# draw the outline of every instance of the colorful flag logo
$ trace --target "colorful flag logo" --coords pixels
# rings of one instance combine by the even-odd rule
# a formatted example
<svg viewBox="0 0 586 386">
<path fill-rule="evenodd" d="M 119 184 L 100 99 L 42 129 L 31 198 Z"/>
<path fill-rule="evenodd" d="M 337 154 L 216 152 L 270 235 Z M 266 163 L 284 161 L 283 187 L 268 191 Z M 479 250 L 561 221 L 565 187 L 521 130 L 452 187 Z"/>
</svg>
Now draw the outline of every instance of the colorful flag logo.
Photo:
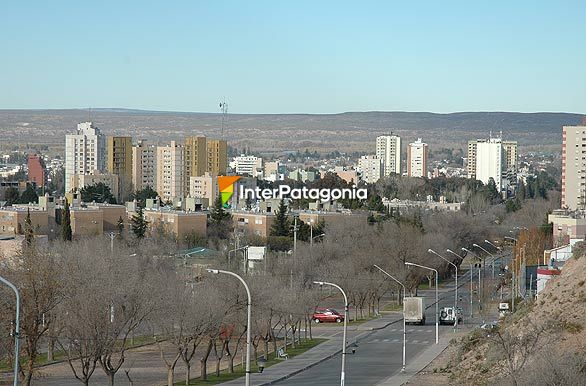
<svg viewBox="0 0 586 386">
<path fill-rule="evenodd" d="M 230 208 L 230 205 L 228 203 L 234 192 L 234 185 L 240 178 L 240 176 L 218 176 L 218 185 L 221 197 L 222 206 L 225 208 Z"/>
</svg>

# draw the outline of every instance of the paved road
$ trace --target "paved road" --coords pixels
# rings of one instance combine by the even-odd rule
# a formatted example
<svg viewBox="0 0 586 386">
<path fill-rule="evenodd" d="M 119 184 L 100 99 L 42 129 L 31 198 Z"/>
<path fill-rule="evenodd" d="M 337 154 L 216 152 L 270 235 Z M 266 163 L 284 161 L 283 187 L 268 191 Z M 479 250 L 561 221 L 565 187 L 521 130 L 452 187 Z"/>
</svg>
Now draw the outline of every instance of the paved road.
<svg viewBox="0 0 586 386">
<path fill-rule="evenodd" d="M 403 336 L 401 323 L 395 323 L 383 329 L 373 332 L 357 341 L 358 346 L 355 354 L 349 354 L 346 359 L 346 385 L 376 385 L 391 376 L 399 372 L 402 366 L 402 342 Z M 278 384 L 281 385 L 339 385 L 340 381 L 341 361 L 340 354 Z M 421 354 L 423 350 L 435 344 L 435 305 L 426 310 L 427 325 L 423 326 L 407 325 L 407 346 L 406 355 L 408 363 Z M 465 315 L 467 308 L 468 292 L 465 278 L 461 278 L 459 291 Z M 442 292 L 444 298 L 440 300 L 439 307 L 454 305 L 451 289 L 449 292 Z M 435 299 L 435 291 L 420 291 L 420 295 L 424 295 L 429 306 Z M 440 326 L 440 337 L 452 330 L 453 326 Z M 349 344 L 353 343 L 350 339 Z"/>
</svg>

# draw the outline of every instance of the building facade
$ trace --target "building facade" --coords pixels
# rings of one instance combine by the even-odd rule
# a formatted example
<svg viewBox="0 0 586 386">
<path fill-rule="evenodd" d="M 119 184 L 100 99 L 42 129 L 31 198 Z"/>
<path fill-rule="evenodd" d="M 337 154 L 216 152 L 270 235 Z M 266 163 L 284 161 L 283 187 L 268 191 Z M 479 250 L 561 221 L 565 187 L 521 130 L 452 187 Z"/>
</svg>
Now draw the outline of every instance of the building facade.
<svg viewBox="0 0 586 386">
<path fill-rule="evenodd" d="M 89 174 L 74 174 L 71 178 L 69 182 L 70 188 L 73 191 L 77 191 L 79 192 L 82 188 L 100 183 L 102 183 L 109 187 L 112 194 L 116 199 L 119 194 L 119 179 L 117 175 L 109 173 L 101 173 L 96 171 Z"/>
<path fill-rule="evenodd" d="M 196 136 L 194 137 L 187 137 L 184 144 L 185 154 L 185 174 L 187 183 L 189 183 L 189 178 L 194 177 L 203 176 L 207 170 L 207 141 L 205 136 Z"/>
<path fill-rule="evenodd" d="M 211 205 L 213 205 L 216 199 L 219 194 L 219 190 L 217 182 L 217 177 L 211 175 L 211 174 L 207 172 L 202 176 L 194 177 L 190 177 L 190 187 L 189 196 L 193 198 L 206 198 Z"/>
<path fill-rule="evenodd" d="M 383 175 L 387 176 L 392 173 L 401 174 L 401 139 L 398 135 L 385 135 L 377 137 L 376 142 L 376 156 L 381 160 L 383 167 Z"/>
<path fill-rule="evenodd" d="M 136 146 L 132 147 L 132 182 L 134 190 L 141 190 L 149 186 L 153 189 L 156 189 L 156 178 L 157 156 L 157 148 L 153 145 L 149 145 L 145 140 L 139 140 Z"/>
<path fill-rule="evenodd" d="M 582 210 L 586 209 L 586 117 L 583 124 L 578 126 L 563 126 L 562 135 L 562 160 L 561 203 L 562 208 L 573 210 Z"/>
<path fill-rule="evenodd" d="M 213 175 L 225 175 L 228 167 L 227 160 L 227 143 L 225 140 L 213 139 L 208 139 L 206 143 L 207 151 L 207 167 L 206 171 L 211 173 Z"/>
<path fill-rule="evenodd" d="M 361 174 L 362 180 L 368 183 L 375 183 L 382 177 L 383 173 L 383 167 L 381 159 L 379 157 L 370 155 L 361 156 L 361 157 L 358 161 L 357 169 Z"/>
<path fill-rule="evenodd" d="M 72 176 L 76 174 L 89 174 L 95 171 L 104 171 L 106 158 L 106 143 L 105 138 L 98 128 L 94 126 L 92 122 L 82 122 L 77 125 L 77 130 L 76 134 L 66 135 L 65 158 L 65 191 L 66 193 L 71 191 L 70 181 Z"/>
<path fill-rule="evenodd" d="M 39 188 L 44 188 L 46 184 L 46 180 L 47 176 L 42 158 L 38 155 L 29 155 L 27 160 L 28 172 L 28 181 L 33 183 Z"/>
<path fill-rule="evenodd" d="M 255 177 L 263 173 L 263 161 L 261 157 L 252 156 L 240 155 L 242 156 L 235 157 L 232 164 L 234 169 L 235 173 L 239 175 L 249 175 L 247 176 Z"/>
<path fill-rule="evenodd" d="M 170 145 L 157 147 L 156 190 L 163 201 L 172 201 L 174 197 L 184 197 L 184 151 L 183 146 L 172 140 Z"/>
<path fill-rule="evenodd" d="M 498 191 L 502 190 L 503 155 L 503 147 L 500 139 L 496 138 L 492 138 L 487 141 L 477 143 L 476 152 L 476 179 L 482 181 L 486 186 L 492 177 Z"/>
<path fill-rule="evenodd" d="M 107 140 L 107 169 L 109 173 L 118 175 L 121 181 L 128 183 L 132 180 L 132 137 L 109 136 Z"/>
<path fill-rule="evenodd" d="M 407 154 L 407 175 L 410 177 L 427 177 L 428 144 L 423 143 L 421 138 L 419 138 L 414 142 L 409 144 Z"/>
</svg>

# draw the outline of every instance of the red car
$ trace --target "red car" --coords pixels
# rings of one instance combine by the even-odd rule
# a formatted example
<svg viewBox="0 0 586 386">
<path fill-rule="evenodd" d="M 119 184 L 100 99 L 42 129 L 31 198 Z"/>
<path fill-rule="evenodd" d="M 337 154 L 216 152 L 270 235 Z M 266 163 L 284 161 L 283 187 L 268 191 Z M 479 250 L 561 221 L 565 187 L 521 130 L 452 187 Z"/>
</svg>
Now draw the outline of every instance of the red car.
<svg viewBox="0 0 586 386">
<path fill-rule="evenodd" d="M 333 309 L 330 308 L 326 309 L 317 309 L 314 313 L 312 317 L 315 323 L 328 322 L 333 322 L 340 323 L 344 321 L 344 316 L 339 313 Z"/>
</svg>

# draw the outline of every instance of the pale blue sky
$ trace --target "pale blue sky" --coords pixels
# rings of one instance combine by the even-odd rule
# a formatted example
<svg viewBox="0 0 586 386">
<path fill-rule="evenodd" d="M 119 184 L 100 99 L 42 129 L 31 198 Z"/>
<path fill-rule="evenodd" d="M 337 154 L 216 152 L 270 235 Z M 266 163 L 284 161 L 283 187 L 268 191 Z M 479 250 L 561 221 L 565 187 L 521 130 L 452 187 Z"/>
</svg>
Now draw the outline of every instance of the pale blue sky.
<svg viewBox="0 0 586 386">
<path fill-rule="evenodd" d="M 586 1 L 287 1 L 39 1 L 4 1 L 0 14 L 0 108 L 57 108 L 116 107 L 163 110 L 217 112 L 220 99 L 225 96 L 233 113 L 331 113 L 348 111 L 391 110 L 446 112 L 461 111 L 545 111 L 586 112 Z"/>
</svg>

